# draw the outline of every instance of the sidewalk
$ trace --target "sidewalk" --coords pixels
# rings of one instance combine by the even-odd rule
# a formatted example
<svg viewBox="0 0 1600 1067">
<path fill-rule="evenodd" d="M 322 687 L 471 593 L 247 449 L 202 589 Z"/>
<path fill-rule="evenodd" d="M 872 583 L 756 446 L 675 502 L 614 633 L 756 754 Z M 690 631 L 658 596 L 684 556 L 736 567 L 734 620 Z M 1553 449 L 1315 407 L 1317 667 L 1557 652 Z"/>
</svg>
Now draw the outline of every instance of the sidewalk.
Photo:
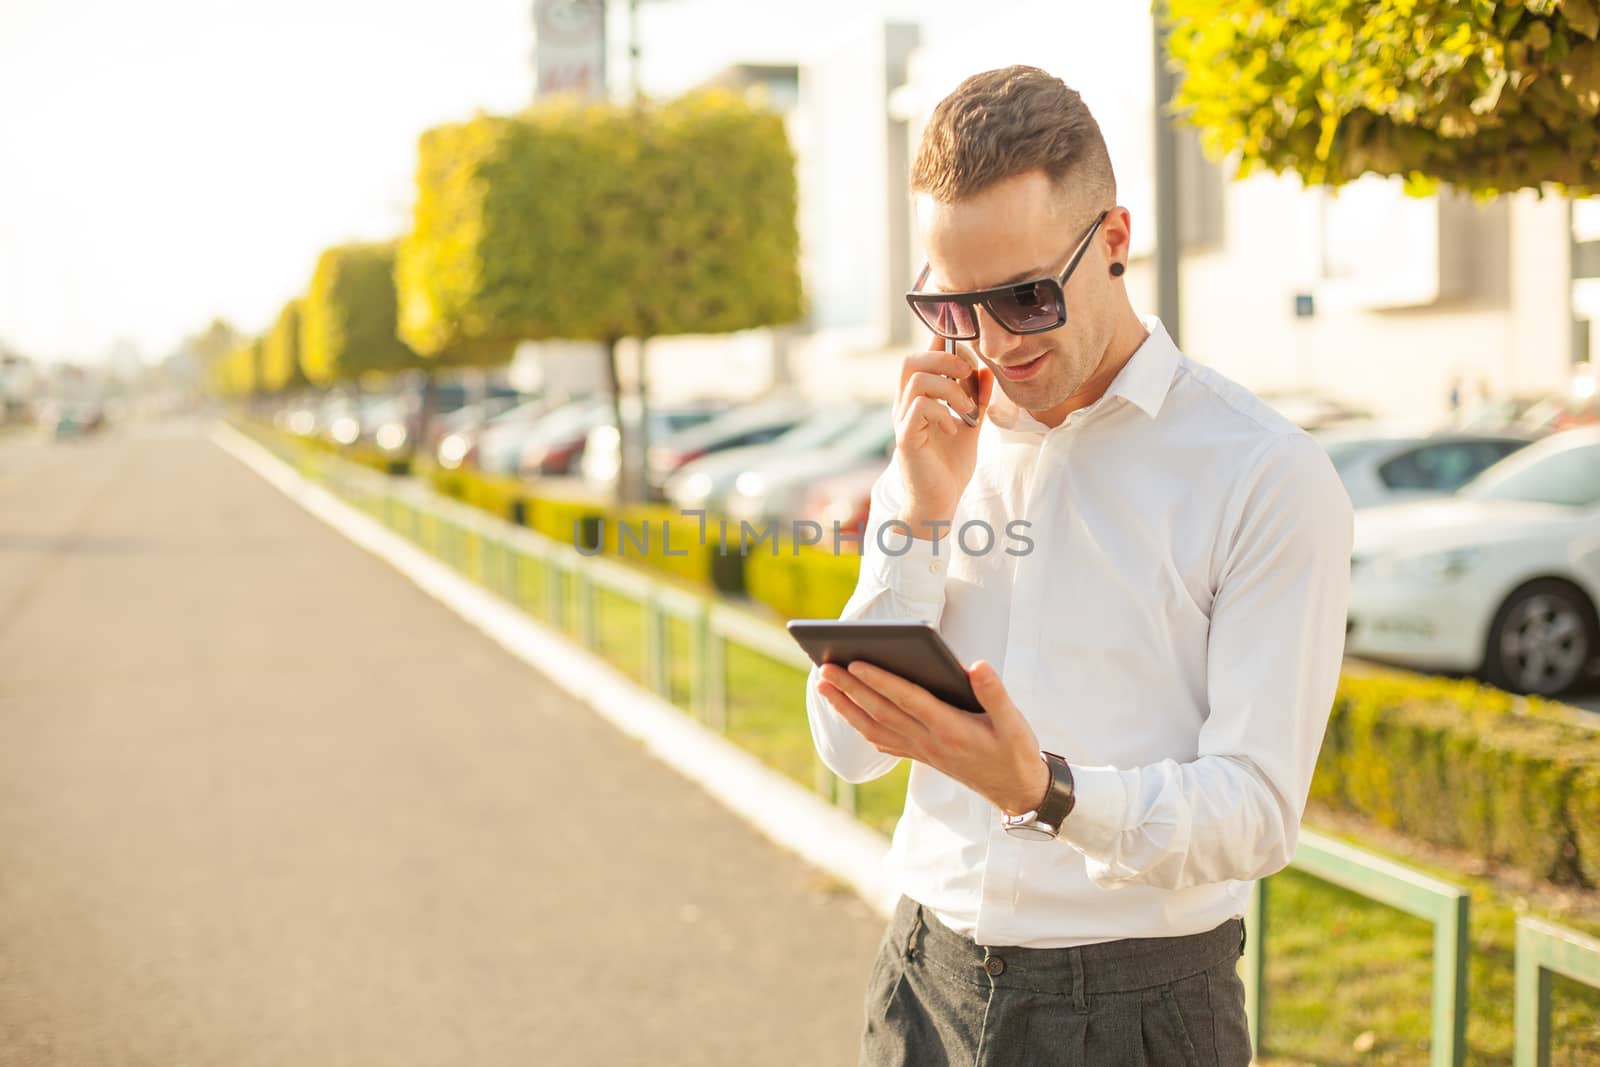
<svg viewBox="0 0 1600 1067">
<path fill-rule="evenodd" d="M 205 439 L 199 425 L 182 434 L 139 432 L 61 446 L 5 441 L 0 451 L 0 1065 L 201 1064 L 829 1064 L 854 1062 L 865 983 L 882 922 L 852 895 L 841 893 L 377 561 L 320 524 Z"/>
</svg>

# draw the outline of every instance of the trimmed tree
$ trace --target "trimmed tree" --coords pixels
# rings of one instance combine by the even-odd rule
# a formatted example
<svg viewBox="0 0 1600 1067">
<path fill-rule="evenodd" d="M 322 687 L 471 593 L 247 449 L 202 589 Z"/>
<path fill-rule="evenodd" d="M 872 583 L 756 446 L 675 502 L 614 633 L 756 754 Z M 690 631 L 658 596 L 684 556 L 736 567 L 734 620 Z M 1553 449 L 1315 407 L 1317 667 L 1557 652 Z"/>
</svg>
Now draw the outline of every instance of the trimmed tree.
<svg viewBox="0 0 1600 1067">
<path fill-rule="evenodd" d="M 301 302 L 299 342 L 300 365 L 310 382 L 326 386 L 337 381 L 357 381 L 363 374 L 392 372 L 416 368 L 421 365 L 415 354 L 396 335 L 395 251 L 393 243 L 363 243 L 328 248 L 319 258 L 307 293 Z"/>
<path fill-rule="evenodd" d="M 623 107 L 558 99 L 513 117 L 486 116 L 428 131 L 420 141 L 414 228 L 401 242 L 397 271 L 401 337 L 425 357 L 499 362 L 522 339 L 596 340 L 605 343 L 615 416 L 629 446 L 621 415 L 615 342 L 670 334 L 726 332 L 792 321 L 801 315 L 795 161 L 780 117 L 728 92 L 707 92 L 660 104 Z M 625 500 L 643 488 L 630 462 L 618 487 Z M 642 442 L 622 454 L 643 457 Z"/>
<path fill-rule="evenodd" d="M 1291 5 L 1254 0 L 1167 0 L 1170 52 L 1183 73 L 1173 110 L 1186 111 L 1213 159 L 1237 151 L 1240 177 L 1260 168 L 1299 174 L 1307 183 L 1337 186 L 1368 173 L 1406 177 L 1408 192 L 1428 195 L 1441 180 L 1482 197 L 1552 183 L 1574 197 L 1600 193 L 1600 9 L 1595 0 L 1368 0 L 1303 0 Z"/>
<path fill-rule="evenodd" d="M 242 398 L 250 397 L 261 387 L 259 374 L 261 343 L 259 338 L 242 342 L 213 363 L 212 388 L 216 394 L 229 397 Z"/>
<path fill-rule="evenodd" d="M 301 320 L 299 300 L 290 300 L 285 304 L 273 326 L 265 337 L 261 363 L 261 377 L 263 389 L 270 392 L 279 392 L 308 384 L 301 366 L 300 352 Z"/>
</svg>

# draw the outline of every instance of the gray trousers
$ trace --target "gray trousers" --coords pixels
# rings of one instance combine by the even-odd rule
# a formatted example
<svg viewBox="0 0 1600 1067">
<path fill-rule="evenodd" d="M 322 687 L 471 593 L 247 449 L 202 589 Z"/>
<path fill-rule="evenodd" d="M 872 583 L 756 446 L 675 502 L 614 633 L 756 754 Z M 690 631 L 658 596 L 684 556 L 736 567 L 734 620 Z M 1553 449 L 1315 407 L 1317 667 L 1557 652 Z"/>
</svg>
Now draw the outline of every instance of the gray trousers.
<svg viewBox="0 0 1600 1067">
<path fill-rule="evenodd" d="M 1235 968 L 1245 945 L 1242 919 L 1230 919 L 1210 932 L 1180 937 L 1120 940 L 1074 948 L 1048 949 L 981 946 L 941 924 L 932 912 L 909 898 L 901 897 L 872 969 L 865 1000 L 866 1022 L 859 1060 L 861 1067 L 960 1065 L 964 1067 L 1117 1067 L 1146 1064 L 1159 1067 L 1246 1067 L 1253 1059 L 1244 1010 L 1244 988 Z"/>
</svg>

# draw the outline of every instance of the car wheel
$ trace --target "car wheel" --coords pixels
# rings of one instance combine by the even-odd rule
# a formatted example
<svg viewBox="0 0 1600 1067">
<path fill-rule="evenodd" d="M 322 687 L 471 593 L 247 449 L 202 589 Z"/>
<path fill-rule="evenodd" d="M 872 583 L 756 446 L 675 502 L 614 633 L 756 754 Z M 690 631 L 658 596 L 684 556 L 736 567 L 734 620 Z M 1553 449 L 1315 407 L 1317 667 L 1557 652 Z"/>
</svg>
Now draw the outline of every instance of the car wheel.
<svg viewBox="0 0 1600 1067">
<path fill-rule="evenodd" d="M 1512 691 L 1553 697 L 1573 689 L 1584 677 L 1586 667 L 1600 645 L 1600 629 L 1593 604 L 1579 589 L 1563 581 L 1543 578 L 1518 589 L 1502 605 L 1491 625 L 1483 674 L 1493 684 Z"/>
</svg>

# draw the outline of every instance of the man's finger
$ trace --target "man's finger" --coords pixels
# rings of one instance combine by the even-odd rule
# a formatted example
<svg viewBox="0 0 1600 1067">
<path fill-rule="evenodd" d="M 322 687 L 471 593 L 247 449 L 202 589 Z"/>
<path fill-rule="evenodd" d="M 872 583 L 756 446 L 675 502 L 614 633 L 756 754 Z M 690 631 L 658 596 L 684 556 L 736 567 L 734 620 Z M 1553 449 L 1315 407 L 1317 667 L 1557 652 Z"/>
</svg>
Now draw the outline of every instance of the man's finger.
<svg viewBox="0 0 1600 1067">
<path fill-rule="evenodd" d="M 858 660 L 849 670 L 841 672 L 835 681 L 831 676 L 829 681 L 838 688 L 867 715 L 887 729 L 908 739 L 926 731 L 924 726 L 916 719 L 884 695 L 877 687 L 865 682 L 853 672 L 856 666 L 862 665 Z"/>
<path fill-rule="evenodd" d="M 959 379 L 974 371 L 975 365 L 954 352 L 928 351 L 906 356 L 902 361 L 900 382 L 902 390 L 912 375 L 918 372 L 924 372 L 936 374 L 954 379 Z"/>
<path fill-rule="evenodd" d="M 949 433 L 954 433 L 965 426 L 961 419 L 955 415 L 940 401 L 926 395 L 921 395 L 912 398 L 906 412 L 907 429 L 912 431 L 923 428 Z"/>
<path fill-rule="evenodd" d="M 920 371 L 911 376 L 906 385 L 906 394 L 909 399 L 918 396 L 928 396 L 948 402 L 957 412 L 966 410 L 970 399 L 963 383 L 943 375 Z"/>
<path fill-rule="evenodd" d="M 897 708 L 900 713 L 926 729 L 926 725 L 921 717 L 936 712 L 939 708 L 948 706 L 919 685 L 864 661 L 854 661 L 848 669 L 860 682 Z"/>
<path fill-rule="evenodd" d="M 880 751 L 901 755 L 907 755 L 903 748 L 903 738 L 894 735 L 837 687 L 823 680 L 818 687 L 819 692 L 860 736 Z"/>
<path fill-rule="evenodd" d="M 966 670 L 975 695 L 986 711 L 992 714 L 1008 714 L 1012 708 L 1009 697 L 996 671 L 987 661 L 979 660 Z"/>
<path fill-rule="evenodd" d="M 899 395 L 903 395 L 907 384 L 913 374 L 920 372 L 936 374 L 956 379 L 960 379 L 973 372 L 973 365 L 956 354 L 942 351 L 928 351 L 906 356 L 902 361 L 900 371 Z"/>
</svg>

